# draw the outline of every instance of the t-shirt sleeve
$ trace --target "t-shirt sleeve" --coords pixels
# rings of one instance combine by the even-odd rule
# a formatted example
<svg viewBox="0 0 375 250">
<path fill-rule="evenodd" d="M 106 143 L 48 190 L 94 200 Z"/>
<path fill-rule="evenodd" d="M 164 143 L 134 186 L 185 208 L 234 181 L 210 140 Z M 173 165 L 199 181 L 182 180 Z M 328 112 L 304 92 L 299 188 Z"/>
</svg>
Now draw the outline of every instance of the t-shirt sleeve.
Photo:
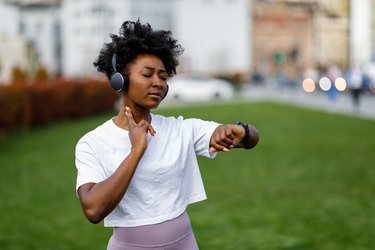
<svg viewBox="0 0 375 250">
<path fill-rule="evenodd" d="M 76 146 L 75 157 L 76 155 L 75 162 L 78 173 L 77 174 L 76 190 L 84 184 L 89 183 L 97 183 L 103 181 L 105 178 L 105 173 L 101 163 L 94 151 L 87 142 L 80 140 Z"/>
<path fill-rule="evenodd" d="M 209 147 L 211 137 L 214 131 L 220 124 L 215 122 L 209 121 L 205 121 L 198 119 L 188 119 L 188 123 L 191 125 L 193 141 L 196 154 L 200 156 L 204 156 L 206 157 L 213 158 L 215 157 L 217 153 L 210 153 L 209 151 L 210 145 Z"/>
</svg>

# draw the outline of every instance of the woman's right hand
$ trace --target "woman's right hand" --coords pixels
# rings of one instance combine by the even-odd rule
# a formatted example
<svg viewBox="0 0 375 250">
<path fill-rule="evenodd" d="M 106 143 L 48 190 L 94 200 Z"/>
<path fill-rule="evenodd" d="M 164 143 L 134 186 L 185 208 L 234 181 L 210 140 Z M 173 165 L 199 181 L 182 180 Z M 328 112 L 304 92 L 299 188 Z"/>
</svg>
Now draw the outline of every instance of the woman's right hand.
<svg viewBox="0 0 375 250">
<path fill-rule="evenodd" d="M 145 151 L 148 145 L 147 134 L 149 131 L 152 137 L 156 134 L 151 124 L 144 120 L 143 119 L 136 123 L 133 116 L 131 109 L 127 106 L 125 109 L 125 112 L 128 123 L 128 128 L 130 141 L 132 146 L 132 149 L 138 149 L 142 151 Z"/>
</svg>

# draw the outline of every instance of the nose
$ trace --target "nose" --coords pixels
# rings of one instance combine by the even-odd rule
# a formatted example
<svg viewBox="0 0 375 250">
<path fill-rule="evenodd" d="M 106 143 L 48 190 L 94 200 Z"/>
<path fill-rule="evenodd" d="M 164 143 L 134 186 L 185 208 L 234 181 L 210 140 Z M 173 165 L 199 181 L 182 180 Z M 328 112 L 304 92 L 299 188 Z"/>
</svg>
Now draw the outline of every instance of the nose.
<svg viewBox="0 0 375 250">
<path fill-rule="evenodd" d="M 156 76 L 153 80 L 153 87 L 160 88 L 158 89 L 162 88 L 165 88 L 166 86 L 166 81 L 162 80 L 160 77 Z"/>
<path fill-rule="evenodd" d="M 159 89 L 157 90 L 160 91 L 163 96 L 163 100 L 164 99 L 168 92 L 168 86 L 167 81 L 162 79 L 158 77 L 156 77 L 156 78 L 153 82 L 153 88 Z"/>
</svg>

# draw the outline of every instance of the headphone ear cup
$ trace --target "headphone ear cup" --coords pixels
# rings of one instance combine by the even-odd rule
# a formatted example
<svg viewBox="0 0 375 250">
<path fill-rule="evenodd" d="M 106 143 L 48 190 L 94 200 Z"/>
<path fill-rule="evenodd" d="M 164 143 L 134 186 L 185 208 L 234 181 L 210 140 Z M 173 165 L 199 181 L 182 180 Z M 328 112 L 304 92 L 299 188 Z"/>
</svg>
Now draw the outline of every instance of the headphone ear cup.
<svg viewBox="0 0 375 250">
<path fill-rule="evenodd" d="M 127 74 L 122 74 L 124 82 L 123 85 L 122 91 L 127 91 L 129 87 L 129 79 Z"/>
<path fill-rule="evenodd" d="M 169 86 L 167 85 L 166 91 L 164 95 L 163 100 L 167 95 L 169 90 Z"/>
<path fill-rule="evenodd" d="M 129 84 L 129 80 L 127 75 L 126 74 L 122 74 L 118 72 L 116 72 L 112 74 L 110 81 L 111 86 L 114 90 L 119 92 L 122 91 L 127 90 Z"/>
</svg>

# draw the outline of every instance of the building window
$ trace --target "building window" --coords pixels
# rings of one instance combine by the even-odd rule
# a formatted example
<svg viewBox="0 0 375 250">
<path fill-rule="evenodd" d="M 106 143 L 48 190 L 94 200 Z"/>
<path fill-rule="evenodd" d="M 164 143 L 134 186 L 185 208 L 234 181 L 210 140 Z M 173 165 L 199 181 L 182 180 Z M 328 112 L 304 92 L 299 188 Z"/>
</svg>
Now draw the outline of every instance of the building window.
<svg viewBox="0 0 375 250">
<path fill-rule="evenodd" d="M 25 34 L 26 29 L 25 24 L 22 20 L 19 24 L 19 31 L 21 34 Z"/>
<path fill-rule="evenodd" d="M 35 30 L 35 34 L 37 34 L 38 35 L 42 33 L 43 28 L 43 24 L 41 22 L 37 22 L 34 28 Z"/>
</svg>

